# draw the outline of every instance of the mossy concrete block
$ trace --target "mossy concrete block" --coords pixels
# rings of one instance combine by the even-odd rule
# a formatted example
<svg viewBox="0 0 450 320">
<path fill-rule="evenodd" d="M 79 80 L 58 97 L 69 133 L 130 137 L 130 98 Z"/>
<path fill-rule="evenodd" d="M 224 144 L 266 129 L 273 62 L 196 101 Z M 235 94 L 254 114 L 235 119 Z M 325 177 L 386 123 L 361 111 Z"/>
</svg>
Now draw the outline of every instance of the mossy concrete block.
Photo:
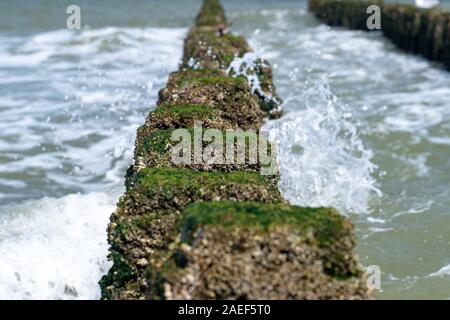
<svg viewBox="0 0 450 320">
<path fill-rule="evenodd" d="M 191 205 L 185 209 L 178 224 L 182 231 L 182 238 L 171 245 L 168 251 L 157 254 L 159 260 L 150 260 L 147 269 L 147 282 L 152 284 L 151 297 L 162 299 L 364 299 L 368 298 L 368 291 L 361 275 L 361 269 L 352 251 L 353 245 L 351 225 L 332 209 L 320 208 L 302 208 L 283 205 L 272 205 L 250 202 L 235 203 L 231 202 L 205 202 Z M 341 246 L 336 246 L 335 242 L 342 242 Z"/>
<path fill-rule="evenodd" d="M 189 32 L 185 40 L 182 64 L 182 68 L 219 69 L 226 69 L 236 56 L 242 56 L 251 50 L 245 38 L 228 33 L 229 25 L 226 19 L 223 8 L 218 0 L 206 0 L 203 5 L 196 19 L 196 24 Z"/>
<path fill-rule="evenodd" d="M 126 192 L 121 199 L 108 227 L 108 241 L 111 245 L 111 252 L 110 257 L 113 261 L 113 266 L 108 273 L 101 281 L 102 295 L 103 299 L 134 299 L 144 297 L 146 291 L 140 286 L 145 276 L 145 268 L 155 256 L 157 248 L 166 251 L 170 243 L 174 241 L 179 232 L 175 226 L 178 216 L 188 204 L 195 202 L 218 200 L 243 201 L 254 201 L 285 204 L 286 202 L 275 187 L 267 184 L 263 177 L 255 172 L 243 172 L 239 171 L 227 173 L 215 172 L 200 172 L 186 169 L 154 168 L 148 168 L 140 171 L 134 186 Z"/>
<path fill-rule="evenodd" d="M 332 208 L 310 208 L 275 204 L 253 203 L 239 203 L 223 201 L 194 204 L 188 207 L 183 214 L 181 223 L 186 239 L 192 239 L 192 235 L 207 225 L 220 225 L 226 228 L 248 226 L 267 231 L 274 225 L 288 225 L 292 231 L 301 235 L 312 233 L 323 253 L 324 269 L 328 274 L 339 277 L 348 277 L 361 275 L 352 251 L 355 243 L 353 236 L 353 226 L 349 221 Z"/>
<path fill-rule="evenodd" d="M 215 122 L 213 117 L 209 122 L 205 122 L 208 126 L 196 129 L 193 125 L 183 128 L 155 130 L 154 128 L 148 129 L 144 126 L 138 129 L 138 138 L 135 145 L 134 163 L 128 170 L 126 177 L 126 183 L 127 189 L 133 186 L 138 172 L 144 168 L 186 168 L 201 171 L 230 172 L 235 171 L 253 171 L 262 173 L 266 181 L 276 187 L 279 181 L 279 171 L 276 155 L 276 151 L 271 143 L 266 139 L 264 135 L 255 130 L 242 131 L 225 128 L 220 130 L 213 126 L 215 123 L 224 124 L 220 119 Z M 195 144 L 201 146 L 200 152 L 196 151 Z M 196 110 L 197 106 L 191 109 Z M 185 129 L 181 133 L 180 129 Z M 209 111 L 215 111 L 208 108 Z"/>
<path fill-rule="evenodd" d="M 212 76 L 191 78 L 181 76 L 184 74 L 191 76 L 193 71 L 183 71 L 169 79 L 169 84 L 164 90 L 160 91 L 158 104 L 177 105 L 201 105 L 220 110 L 224 120 L 234 125 L 245 130 L 251 128 L 259 129 L 262 124 L 262 120 L 266 117 L 266 113 L 261 110 L 258 98 L 252 94 L 247 80 L 242 77 L 233 78 L 233 77 Z M 202 72 L 195 71 L 200 75 Z"/>
<path fill-rule="evenodd" d="M 258 201 L 272 203 L 286 203 L 275 185 L 268 184 L 266 179 L 257 172 L 250 171 L 218 172 L 207 172 L 191 170 L 184 168 L 143 168 L 135 177 L 133 185 L 120 200 L 118 208 L 111 218 L 110 233 L 125 219 L 137 216 L 146 216 L 155 212 L 179 212 L 187 205 L 195 201 L 218 200 L 247 201 Z"/>
</svg>

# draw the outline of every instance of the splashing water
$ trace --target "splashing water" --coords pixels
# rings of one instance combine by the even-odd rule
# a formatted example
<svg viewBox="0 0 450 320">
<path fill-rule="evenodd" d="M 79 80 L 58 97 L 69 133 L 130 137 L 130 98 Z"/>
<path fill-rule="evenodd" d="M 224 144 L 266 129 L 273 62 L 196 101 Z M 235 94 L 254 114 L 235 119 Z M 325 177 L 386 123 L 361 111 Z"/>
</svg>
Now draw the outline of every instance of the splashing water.
<svg viewBox="0 0 450 320">
<path fill-rule="evenodd" d="M 381 196 L 381 192 L 376 186 L 376 181 L 371 175 L 377 168 L 371 161 L 372 154 L 370 150 L 366 150 L 359 138 L 356 125 L 351 121 L 352 116 L 330 91 L 325 77 L 305 90 L 303 94 L 291 98 L 285 101 L 283 108 L 288 109 L 290 104 L 296 104 L 296 111 L 288 112 L 281 119 L 268 122 L 263 129 L 269 132 L 270 141 L 276 142 L 281 175 L 280 188 L 283 194 L 294 204 L 305 206 L 330 206 L 336 208 L 345 214 L 352 213 L 366 213 L 370 211 L 368 203 L 372 195 Z"/>
<path fill-rule="evenodd" d="M 235 57 L 233 61 L 231 62 L 227 72 L 236 76 L 242 76 L 246 77 L 250 86 L 252 93 L 257 93 L 261 95 L 267 99 L 271 99 L 272 97 L 263 92 L 257 75 L 255 69 L 260 65 L 265 66 L 264 62 L 259 62 L 261 61 L 260 56 L 257 52 L 248 52 L 242 57 Z"/>
<path fill-rule="evenodd" d="M 366 213 L 370 211 L 368 203 L 372 195 L 379 197 L 383 195 L 376 185 L 376 180 L 371 176 L 377 168 L 371 161 L 372 152 L 365 149 L 359 137 L 356 126 L 352 121 L 353 116 L 345 105 L 339 103 L 337 98 L 330 90 L 326 76 L 303 90 L 294 90 L 302 93 L 286 100 L 280 107 L 286 109 L 295 104 L 294 112 L 287 113 L 282 119 L 268 122 L 262 130 L 268 132 L 270 141 L 276 143 L 281 174 L 280 189 L 285 196 L 294 204 L 305 206 L 329 206 L 337 208 L 344 214 L 353 213 Z M 235 76 L 242 76 L 246 77 L 253 93 L 261 94 L 266 99 L 273 98 L 263 92 L 255 70 L 263 60 L 264 50 L 258 45 L 256 51 L 247 53 L 241 58 L 235 57 L 227 71 Z M 290 75 L 291 80 L 296 81 L 297 77 L 295 72 Z"/>
</svg>

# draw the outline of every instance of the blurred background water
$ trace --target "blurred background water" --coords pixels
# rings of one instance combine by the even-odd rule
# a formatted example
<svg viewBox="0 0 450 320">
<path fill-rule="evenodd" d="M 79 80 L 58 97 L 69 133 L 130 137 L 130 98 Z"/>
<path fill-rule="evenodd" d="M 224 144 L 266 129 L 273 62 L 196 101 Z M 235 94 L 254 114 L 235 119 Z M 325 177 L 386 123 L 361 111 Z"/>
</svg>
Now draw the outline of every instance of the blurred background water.
<svg viewBox="0 0 450 320">
<path fill-rule="evenodd" d="M 73 1 L 39 0 L 2 0 L 0 7 L 0 298 L 43 299 L 99 298 L 98 280 L 109 267 L 107 260 L 106 224 L 123 189 L 123 175 L 132 158 L 135 131 L 155 104 L 157 92 L 165 84 L 169 72 L 177 69 L 182 50 L 182 41 L 202 1 L 111 0 L 77 1 L 82 13 L 82 31 L 66 30 L 66 9 Z M 251 1 L 222 0 L 235 32 L 246 36 L 258 54 L 272 62 L 278 92 L 285 100 L 286 115 L 281 121 L 269 122 L 266 126 L 281 143 L 282 191 L 292 202 L 302 205 L 324 205 L 336 207 L 354 221 L 358 238 L 358 252 L 364 265 L 379 265 L 382 271 L 382 290 L 376 294 L 380 298 L 450 299 L 450 234 L 446 229 L 450 221 L 450 96 L 450 74 L 437 65 L 398 50 L 378 33 L 367 33 L 326 27 L 307 13 L 305 1 Z"/>
</svg>

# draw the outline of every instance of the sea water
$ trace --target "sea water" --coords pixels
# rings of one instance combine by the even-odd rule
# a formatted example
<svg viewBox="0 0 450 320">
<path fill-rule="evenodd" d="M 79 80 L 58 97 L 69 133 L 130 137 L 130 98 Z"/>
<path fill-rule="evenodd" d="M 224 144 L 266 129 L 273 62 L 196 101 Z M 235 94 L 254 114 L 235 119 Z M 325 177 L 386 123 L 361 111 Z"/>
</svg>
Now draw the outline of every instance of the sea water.
<svg viewBox="0 0 450 320">
<path fill-rule="evenodd" d="M 78 1 L 82 14 L 82 30 L 67 30 L 65 26 L 67 1 L 5 1 L 0 2 L 0 143 L 0 298 L 37 299 L 99 299 L 98 279 L 108 270 L 106 232 L 109 217 L 123 191 L 124 173 L 132 159 L 136 129 L 154 107 L 158 90 L 165 85 L 169 72 L 177 69 L 182 52 L 182 41 L 202 1 Z M 293 204 L 335 207 L 354 222 L 358 241 L 357 251 L 364 265 L 378 265 L 383 273 L 378 298 L 450 298 L 450 236 L 448 231 L 450 195 L 450 74 L 437 65 L 398 50 L 379 34 L 330 28 L 321 24 L 307 12 L 305 1 L 245 1 L 223 1 L 234 30 L 248 39 L 257 54 L 268 59 L 272 65 L 278 93 L 284 100 L 285 117 L 267 122 L 264 127 L 279 144 L 281 179 L 280 189 Z"/>
</svg>

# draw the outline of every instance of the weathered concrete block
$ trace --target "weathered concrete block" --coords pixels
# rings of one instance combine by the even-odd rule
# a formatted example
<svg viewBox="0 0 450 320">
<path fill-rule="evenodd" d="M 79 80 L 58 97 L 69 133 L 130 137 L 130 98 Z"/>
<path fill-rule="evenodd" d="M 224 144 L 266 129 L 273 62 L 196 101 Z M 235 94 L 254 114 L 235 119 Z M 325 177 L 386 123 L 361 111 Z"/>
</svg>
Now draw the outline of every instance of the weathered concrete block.
<svg viewBox="0 0 450 320">
<path fill-rule="evenodd" d="M 156 248 L 167 252 L 169 244 L 179 235 L 180 230 L 174 226 L 177 218 L 187 205 L 194 202 L 227 200 L 236 201 L 253 201 L 284 204 L 285 201 L 275 186 L 268 184 L 264 178 L 256 172 L 236 171 L 228 173 L 216 172 L 202 172 L 185 169 L 155 168 L 146 168 L 139 172 L 133 187 L 129 189 L 121 199 L 108 227 L 108 240 L 111 245 L 111 252 L 110 256 L 114 264 L 110 271 L 101 279 L 102 297 L 108 299 L 122 299 L 153 298 L 147 295 L 147 291 L 153 290 L 146 277 L 148 270 L 144 269 L 154 257 Z"/>
<path fill-rule="evenodd" d="M 173 243 L 168 251 L 160 251 L 158 259 L 151 262 L 148 275 L 154 288 L 153 297 L 164 299 L 222 299 L 226 298 L 245 299 L 361 299 L 368 298 L 367 288 L 361 279 L 362 271 L 352 251 L 354 242 L 351 224 L 331 208 L 302 208 L 293 206 L 264 204 L 252 202 L 200 202 L 199 203 L 188 206 L 178 220 L 178 224 L 182 231 L 182 237 Z"/>
</svg>

